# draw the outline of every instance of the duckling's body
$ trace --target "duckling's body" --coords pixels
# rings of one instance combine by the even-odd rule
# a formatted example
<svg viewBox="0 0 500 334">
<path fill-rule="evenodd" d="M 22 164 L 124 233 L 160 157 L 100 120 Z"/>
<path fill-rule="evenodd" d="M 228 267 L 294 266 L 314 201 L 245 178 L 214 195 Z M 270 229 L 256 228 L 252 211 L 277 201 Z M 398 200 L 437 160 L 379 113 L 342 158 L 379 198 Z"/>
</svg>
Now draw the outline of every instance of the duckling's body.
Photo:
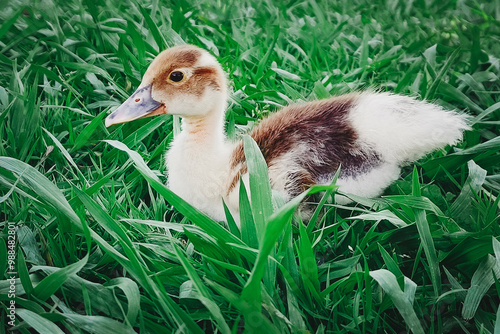
<svg viewBox="0 0 500 334">
<path fill-rule="evenodd" d="M 329 184 L 340 166 L 341 172 L 337 184 L 342 193 L 368 197 L 377 196 L 399 176 L 400 167 L 446 145 L 453 145 L 461 139 L 463 131 L 468 128 L 466 116 L 444 110 L 438 106 L 408 97 L 386 93 L 365 92 L 346 95 L 323 100 L 289 106 L 271 115 L 254 128 L 250 134 L 259 146 L 268 165 L 271 186 L 287 200 L 316 184 Z M 240 175 L 244 181 L 248 178 L 242 141 L 228 142 L 223 131 L 227 91 L 225 75 L 217 61 L 205 51 L 192 46 L 183 46 L 166 50 L 155 59 L 146 73 L 138 90 L 106 120 L 106 126 L 160 113 L 176 114 L 182 116 L 182 131 L 174 140 L 167 154 L 168 182 L 172 191 L 197 208 L 217 220 L 225 220 L 222 200 L 227 204 L 234 216 L 238 217 Z M 336 196 L 337 202 L 348 202 L 347 197 Z"/>
</svg>

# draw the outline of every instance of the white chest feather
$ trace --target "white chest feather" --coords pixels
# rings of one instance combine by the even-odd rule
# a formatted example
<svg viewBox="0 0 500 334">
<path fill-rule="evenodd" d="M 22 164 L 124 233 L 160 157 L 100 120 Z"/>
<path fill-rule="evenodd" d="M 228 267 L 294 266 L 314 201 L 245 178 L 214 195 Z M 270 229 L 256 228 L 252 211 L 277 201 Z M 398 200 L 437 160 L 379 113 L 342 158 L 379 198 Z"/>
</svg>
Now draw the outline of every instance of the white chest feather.
<svg viewBox="0 0 500 334">
<path fill-rule="evenodd" d="M 222 198 L 227 190 L 230 149 L 229 145 L 223 142 L 214 142 L 209 145 L 201 145 L 188 139 L 185 133 L 181 133 L 176 139 L 167 154 L 166 159 L 168 170 L 168 176 L 169 188 L 178 195 L 193 206 L 217 220 L 225 220 L 225 216 L 222 203 Z"/>
</svg>

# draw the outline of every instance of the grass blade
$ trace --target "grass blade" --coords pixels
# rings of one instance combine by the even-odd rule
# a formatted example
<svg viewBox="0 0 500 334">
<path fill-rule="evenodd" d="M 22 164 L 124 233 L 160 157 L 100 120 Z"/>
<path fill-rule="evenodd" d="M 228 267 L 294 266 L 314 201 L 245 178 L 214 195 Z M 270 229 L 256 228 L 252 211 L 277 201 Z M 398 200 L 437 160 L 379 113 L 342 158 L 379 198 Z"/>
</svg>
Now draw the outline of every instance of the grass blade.
<svg viewBox="0 0 500 334">
<path fill-rule="evenodd" d="M 80 190 L 75 189 L 77 195 L 92 216 L 109 232 L 118 240 L 126 255 L 126 257 L 121 256 L 116 258 L 125 269 L 140 283 L 143 288 L 147 290 L 150 295 L 155 296 L 159 303 L 158 309 L 166 319 L 171 319 L 180 327 L 187 326 L 188 329 L 194 333 L 203 333 L 192 319 L 175 303 L 171 299 L 166 293 L 156 285 L 145 271 L 147 267 L 142 258 L 138 253 L 127 234 L 123 231 L 122 227 L 118 224 L 98 205 L 90 197 Z"/>
<path fill-rule="evenodd" d="M 25 309 L 17 309 L 16 314 L 20 317 L 30 326 L 38 332 L 42 334 L 64 334 L 64 332 L 56 325 L 51 321 L 29 310 Z"/>
<path fill-rule="evenodd" d="M 261 312 L 256 311 L 254 306 L 250 304 L 246 301 L 242 299 L 239 295 L 228 289 L 212 281 L 205 279 L 208 285 L 209 285 L 222 296 L 230 303 L 236 307 L 245 317 L 245 328 L 246 332 L 253 333 L 258 333 L 258 331 L 262 331 L 262 333 L 271 333 L 278 334 L 280 333 L 276 327 L 270 322 L 268 318 L 264 316 Z"/>
<path fill-rule="evenodd" d="M 494 330 L 494 334 L 500 334 L 500 305 L 497 311 Z"/>
<path fill-rule="evenodd" d="M 227 220 L 229 229 L 232 234 L 241 239 L 241 234 L 240 230 L 235 221 L 229 209 L 225 203 L 224 201 L 223 203 L 224 209 L 226 220 Z"/>
<path fill-rule="evenodd" d="M 242 241 L 252 248 L 258 249 L 259 245 L 259 238 L 256 227 L 251 205 L 249 200 L 248 195 L 245 184 L 242 179 L 240 179 L 239 196 L 240 221 L 241 235 Z"/>
<path fill-rule="evenodd" d="M 460 193 L 456 199 L 452 204 L 450 209 L 452 218 L 453 217 L 458 221 L 462 222 L 462 226 L 470 227 L 477 231 L 477 227 L 471 225 L 475 220 L 470 216 L 474 215 L 471 211 L 475 196 L 474 195 L 479 193 L 486 178 L 487 172 L 479 166 L 471 159 L 468 163 L 469 175 Z"/>
<path fill-rule="evenodd" d="M 394 304 L 410 329 L 415 334 L 423 334 L 425 333 L 415 312 L 411 301 L 414 295 L 409 295 L 404 293 L 399 286 L 396 277 L 390 272 L 388 270 L 380 269 L 381 270 L 370 271 L 370 276 L 377 281 L 377 282 L 382 288 L 391 298 Z M 405 287 L 408 287 L 409 291 L 415 292 L 416 284 L 406 277 L 405 278 Z"/>
<path fill-rule="evenodd" d="M 187 274 L 193 283 L 197 290 L 200 295 L 198 298 L 212 315 L 221 333 L 231 333 L 231 331 L 226 323 L 219 307 L 211 295 L 209 291 L 205 286 L 193 267 L 182 253 L 174 243 L 173 245 L 174 249 L 177 256 L 185 270 Z"/>
<path fill-rule="evenodd" d="M 86 331 L 91 333 L 108 334 L 114 334 L 118 333 L 123 334 L 135 334 L 136 332 L 129 326 L 125 324 L 109 318 L 101 316 L 85 316 L 77 314 L 69 314 L 67 313 L 62 315 L 78 328 Z"/>
<path fill-rule="evenodd" d="M 34 168 L 27 164 L 16 159 L 8 157 L 0 157 L 0 167 L 10 171 L 18 175 L 24 185 L 30 188 L 48 204 L 52 206 L 57 211 L 62 211 L 74 223 L 78 226 L 80 221 L 76 214 L 64 196 L 58 188 L 44 176 Z"/>
<path fill-rule="evenodd" d="M 262 241 L 266 220 L 270 217 L 273 212 L 273 208 L 271 194 L 271 189 L 266 162 L 259 148 L 254 140 L 249 136 L 244 136 L 243 140 L 244 144 L 244 150 L 246 161 L 248 168 L 251 203 L 254 221 L 259 241 Z"/>
<path fill-rule="evenodd" d="M 128 302 L 128 307 L 126 315 L 129 324 L 134 324 L 140 309 L 140 292 L 137 283 L 130 279 L 126 277 L 117 277 L 107 282 L 105 286 L 109 288 L 118 288 L 122 290 L 126 297 Z"/>
<path fill-rule="evenodd" d="M 161 52 L 163 50 L 167 47 L 167 43 L 164 37 L 160 31 L 154 20 L 153 20 L 148 12 L 147 12 L 145 7 L 139 4 L 137 4 L 137 6 L 141 12 L 143 17 L 144 18 L 149 29 L 158 47 L 157 51 Z"/>
<path fill-rule="evenodd" d="M 488 290 L 493 284 L 495 280 L 492 273 L 495 273 L 496 277 L 500 277 L 500 267 L 494 257 L 488 254 L 488 257 L 480 263 L 472 278 L 470 288 L 469 288 L 463 305 L 462 314 L 463 318 L 467 320 L 473 318 L 481 300 Z"/>
<path fill-rule="evenodd" d="M 318 278 L 318 269 L 316 259 L 314 253 L 313 247 L 305 228 L 303 224 L 300 224 L 299 227 L 300 237 L 298 247 L 298 255 L 299 259 L 302 282 L 305 288 L 308 292 L 307 295 L 311 295 L 316 301 L 316 303 L 321 304 L 320 287 L 320 282 Z"/>
<path fill-rule="evenodd" d="M 70 164 L 74 169 L 76 173 L 80 176 L 88 183 L 78 167 L 69 153 L 59 141 L 56 137 L 52 135 L 49 131 L 44 128 L 42 128 L 52 140 L 54 143 L 59 149 L 63 155 Z"/>
<path fill-rule="evenodd" d="M 84 146 L 89 144 L 89 140 L 94 133 L 97 129 L 97 128 L 101 126 L 102 128 L 102 119 L 107 115 L 106 112 L 102 112 L 91 121 L 80 133 L 76 138 L 73 147 L 71 148 L 71 152 L 74 152 L 78 150 Z"/>
<path fill-rule="evenodd" d="M 65 283 L 68 278 L 77 273 L 84 267 L 88 260 L 88 253 L 85 257 L 77 262 L 60 269 L 45 278 L 34 288 L 33 293 L 34 296 L 41 300 L 46 300 L 51 296 Z"/>
<path fill-rule="evenodd" d="M 34 288 L 30 278 L 23 253 L 19 249 L 17 259 L 17 265 L 18 275 L 20 279 L 21 283 L 26 294 L 29 296 L 32 294 Z"/>
<path fill-rule="evenodd" d="M 405 279 L 404 281 L 404 276 L 399 267 L 395 261 L 385 249 L 379 244 L 378 243 L 378 247 L 383 259 L 385 264 L 390 272 L 394 274 L 398 282 L 401 289 L 404 289 Z"/>
<path fill-rule="evenodd" d="M 294 211 L 305 197 L 305 196 L 330 189 L 330 186 L 315 186 L 308 191 L 301 194 L 290 201 L 276 211 L 268 220 L 263 240 L 259 248 L 258 256 L 249 279 L 246 283 L 242 293 L 241 298 L 250 305 L 255 308 L 255 311 L 260 313 L 261 307 L 261 295 L 256 291 L 260 291 L 261 287 L 260 283 L 265 271 L 266 266 L 269 254 L 271 253 L 275 246 L 276 242 L 282 233 L 286 224 L 290 223 Z"/>
<path fill-rule="evenodd" d="M 436 297 L 441 294 L 441 281 L 440 276 L 439 263 L 437 258 L 437 254 L 432 237 L 430 229 L 429 224 L 426 217 L 425 211 L 421 210 L 415 210 L 415 216 L 417 228 L 421 241 L 430 269 L 430 273 L 431 279 L 433 286 L 434 292 Z"/>
</svg>

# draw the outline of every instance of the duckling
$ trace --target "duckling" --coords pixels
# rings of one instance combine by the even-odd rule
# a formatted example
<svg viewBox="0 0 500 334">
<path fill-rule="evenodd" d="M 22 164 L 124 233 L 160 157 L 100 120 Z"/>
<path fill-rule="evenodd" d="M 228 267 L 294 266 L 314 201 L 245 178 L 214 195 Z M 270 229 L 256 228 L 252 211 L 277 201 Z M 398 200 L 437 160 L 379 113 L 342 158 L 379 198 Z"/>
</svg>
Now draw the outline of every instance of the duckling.
<svg viewBox="0 0 500 334">
<path fill-rule="evenodd" d="M 460 141 L 465 130 L 469 129 L 467 116 L 408 96 L 367 91 L 287 106 L 263 120 L 249 133 L 261 150 L 268 166 L 271 187 L 288 200 L 315 184 L 330 184 L 339 166 L 341 171 L 337 184 L 341 193 L 374 198 L 399 177 L 401 167 L 447 145 L 453 145 Z M 160 114 L 180 115 L 182 119 L 182 130 L 175 138 L 166 155 L 169 188 L 186 201 L 215 220 L 224 221 L 223 199 L 235 218 L 239 217 L 239 193 L 240 177 L 248 183 L 248 175 L 242 141 L 227 141 L 224 131 L 225 112 L 228 95 L 226 74 L 214 56 L 202 49 L 189 45 L 171 47 L 160 53 L 149 66 L 138 89 L 119 107 L 106 118 L 104 125 L 108 126 Z M 336 194 L 337 203 L 349 203 L 348 197 Z"/>
</svg>

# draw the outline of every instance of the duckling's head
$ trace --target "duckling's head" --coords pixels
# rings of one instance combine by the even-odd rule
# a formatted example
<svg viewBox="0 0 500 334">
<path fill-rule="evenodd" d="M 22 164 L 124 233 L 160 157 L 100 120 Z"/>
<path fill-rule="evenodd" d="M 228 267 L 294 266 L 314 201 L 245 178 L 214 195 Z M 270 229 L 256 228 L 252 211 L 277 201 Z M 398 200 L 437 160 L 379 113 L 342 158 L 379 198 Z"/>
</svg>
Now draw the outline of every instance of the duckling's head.
<svg viewBox="0 0 500 334">
<path fill-rule="evenodd" d="M 166 114 L 179 115 L 183 117 L 203 117 L 213 113 L 223 114 L 227 98 L 227 83 L 225 74 L 216 59 L 206 51 L 197 47 L 188 45 L 170 48 L 160 53 L 151 64 L 144 75 L 141 83 L 137 90 L 120 106 L 106 118 L 105 125 L 109 126 L 159 114 Z"/>
</svg>

